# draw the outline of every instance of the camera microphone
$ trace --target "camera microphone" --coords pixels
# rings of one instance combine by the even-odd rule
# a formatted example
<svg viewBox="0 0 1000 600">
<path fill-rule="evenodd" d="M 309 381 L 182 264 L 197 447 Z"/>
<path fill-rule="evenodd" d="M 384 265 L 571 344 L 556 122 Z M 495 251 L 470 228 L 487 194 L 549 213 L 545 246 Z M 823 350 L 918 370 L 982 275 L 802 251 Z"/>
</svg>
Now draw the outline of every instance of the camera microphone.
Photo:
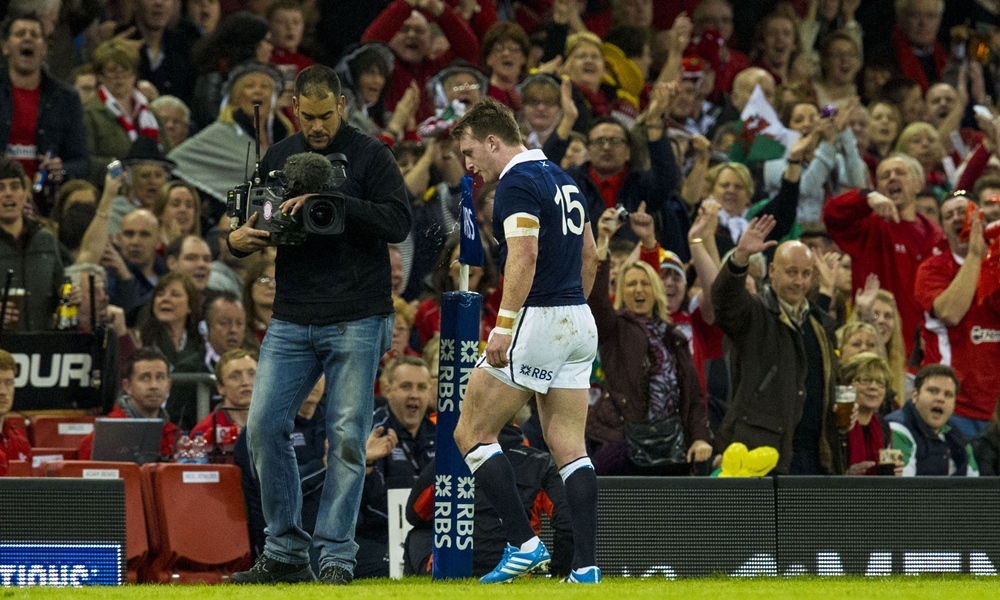
<svg viewBox="0 0 1000 600">
<path fill-rule="evenodd" d="M 321 155 L 309 152 L 304 152 L 292 156 L 287 159 L 284 166 L 283 172 L 291 192 L 295 194 L 318 193 L 331 189 L 334 175 L 334 170 L 329 160 Z"/>
</svg>

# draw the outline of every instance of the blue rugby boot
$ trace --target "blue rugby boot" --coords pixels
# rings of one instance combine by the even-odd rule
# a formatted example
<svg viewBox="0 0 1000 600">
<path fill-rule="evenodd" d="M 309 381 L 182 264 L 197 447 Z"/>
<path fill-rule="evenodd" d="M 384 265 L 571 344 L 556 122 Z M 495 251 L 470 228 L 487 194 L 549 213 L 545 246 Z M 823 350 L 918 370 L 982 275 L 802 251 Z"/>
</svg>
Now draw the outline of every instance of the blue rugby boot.
<svg viewBox="0 0 1000 600">
<path fill-rule="evenodd" d="M 480 579 L 480 583 L 490 584 L 495 583 L 507 583 L 530 573 L 547 572 L 551 561 L 551 557 L 543 543 L 539 542 L 538 546 L 533 552 L 522 552 L 517 548 L 509 544 L 505 548 L 503 557 L 495 569 Z"/>
<path fill-rule="evenodd" d="M 600 569 L 596 565 L 585 569 L 583 574 L 571 571 L 570 575 L 563 580 L 564 583 L 570 583 L 593 584 L 601 583 L 602 577 Z"/>
</svg>

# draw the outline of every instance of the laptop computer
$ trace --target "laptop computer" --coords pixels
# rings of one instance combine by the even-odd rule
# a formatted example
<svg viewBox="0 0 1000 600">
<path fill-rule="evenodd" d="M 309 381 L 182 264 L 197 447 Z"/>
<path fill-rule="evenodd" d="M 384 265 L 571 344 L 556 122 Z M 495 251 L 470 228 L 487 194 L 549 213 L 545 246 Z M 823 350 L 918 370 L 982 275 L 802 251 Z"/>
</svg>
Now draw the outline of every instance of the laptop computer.
<svg viewBox="0 0 1000 600">
<path fill-rule="evenodd" d="M 159 460 L 162 431 L 165 423 L 164 419 L 152 418 L 96 418 L 94 425 L 94 437 L 92 455 L 92 460 L 99 461 L 132 462 L 142 464 Z"/>
</svg>

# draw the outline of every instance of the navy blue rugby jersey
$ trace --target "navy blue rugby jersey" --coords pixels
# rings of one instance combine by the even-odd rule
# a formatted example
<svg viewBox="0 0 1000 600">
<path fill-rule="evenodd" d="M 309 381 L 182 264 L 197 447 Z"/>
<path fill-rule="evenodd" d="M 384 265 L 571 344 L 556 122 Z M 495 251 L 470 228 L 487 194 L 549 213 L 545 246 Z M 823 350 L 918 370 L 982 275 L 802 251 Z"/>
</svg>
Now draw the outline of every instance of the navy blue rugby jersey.
<svg viewBox="0 0 1000 600">
<path fill-rule="evenodd" d="M 501 175 L 494 199 L 493 233 L 499 243 L 500 269 L 504 271 L 507 255 L 506 232 L 512 228 L 522 235 L 533 230 L 538 232 L 538 253 L 534 280 L 524 306 L 564 306 L 586 304 L 581 276 L 583 235 L 589 218 L 585 199 L 573 179 L 558 166 L 547 159 L 542 151 L 536 149 L 523 152 L 514 158 Z"/>
</svg>

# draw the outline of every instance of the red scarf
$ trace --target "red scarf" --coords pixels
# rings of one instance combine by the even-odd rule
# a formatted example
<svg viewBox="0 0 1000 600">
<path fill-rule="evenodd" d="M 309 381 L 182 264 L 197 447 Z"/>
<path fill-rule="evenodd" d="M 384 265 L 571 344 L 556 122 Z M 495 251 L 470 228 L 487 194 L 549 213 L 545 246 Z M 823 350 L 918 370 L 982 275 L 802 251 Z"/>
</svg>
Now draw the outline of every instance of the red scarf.
<svg viewBox="0 0 1000 600">
<path fill-rule="evenodd" d="M 133 99 L 135 107 L 132 115 L 128 115 L 121 104 L 113 96 L 105 86 L 101 85 L 97 91 L 99 98 L 109 111 L 115 115 L 119 123 L 133 143 L 140 136 L 152 138 L 159 144 L 160 139 L 158 123 L 147 105 L 147 99 L 138 90 L 133 90 Z"/>
<path fill-rule="evenodd" d="M 873 414 L 867 429 L 868 433 L 866 437 L 864 428 L 859 421 L 847 434 L 848 452 L 848 465 L 852 465 L 866 461 L 875 461 L 877 470 L 877 464 L 879 460 L 879 450 L 886 447 L 884 441 L 881 423 L 877 415 Z"/>
<path fill-rule="evenodd" d="M 924 71 L 905 34 L 900 26 L 896 24 L 891 35 L 894 54 L 901 71 L 902 76 L 913 80 L 921 86 L 922 91 L 926 92 L 932 82 L 929 82 Z M 940 44 L 935 41 L 933 49 L 933 54 L 936 72 L 940 75 L 948 60 L 948 54 Z"/>
<path fill-rule="evenodd" d="M 607 116 L 610 111 L 610 106 L 608 100 L 600 90 L 594 92 L 580 85 L 575 85 L 576 89 L 582 94 L 590 108 L 591 112 L 594 117 Z"/>
</svg>

